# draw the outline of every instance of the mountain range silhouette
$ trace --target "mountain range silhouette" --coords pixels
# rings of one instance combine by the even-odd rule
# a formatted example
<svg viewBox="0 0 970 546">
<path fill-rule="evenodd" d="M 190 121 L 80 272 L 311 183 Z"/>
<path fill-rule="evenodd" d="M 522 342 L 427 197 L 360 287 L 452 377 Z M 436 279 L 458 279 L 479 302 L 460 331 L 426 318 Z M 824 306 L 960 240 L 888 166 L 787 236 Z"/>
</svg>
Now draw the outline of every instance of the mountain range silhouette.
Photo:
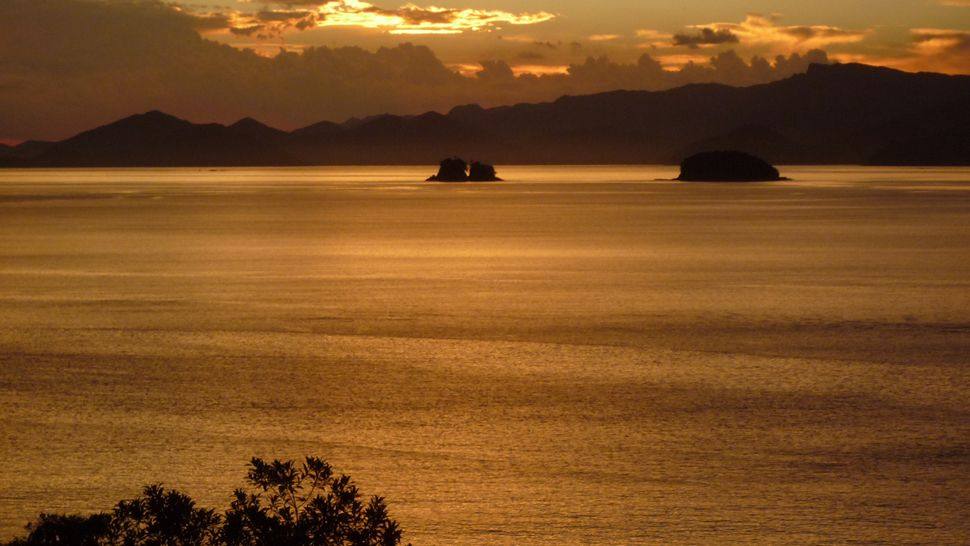
<svg viewBox="0 0 970 546">
<path fill-rule="evenodd" d="M 257 166 L 363 164 L 435 164 L 443 157 L 458 155 L 503 164 L 677 164 L 685 157 L 705 150 L 736 149 L 757 155 L 774 164 L 970 165 L 970 76 L 912 73 L 858 64 L 813 65 L 803 74 L 767 84 L 748 87 L 732 87 L 716 84 L 695 84 L 660 92 L 619 91 L 583 96 L 565 96 L 553 102 L 485 108 L 477 105 L 458 106 L 446 114 L 433 112 L 412 116 L 381 115 L 339 123 L 325 121 L 286 133 L 248 117 L 233 124 L 195 124 L 158 111 L 132 116 L 55 143 L 34 142 L 0 147 L 0 167 Z"/>
</svg>

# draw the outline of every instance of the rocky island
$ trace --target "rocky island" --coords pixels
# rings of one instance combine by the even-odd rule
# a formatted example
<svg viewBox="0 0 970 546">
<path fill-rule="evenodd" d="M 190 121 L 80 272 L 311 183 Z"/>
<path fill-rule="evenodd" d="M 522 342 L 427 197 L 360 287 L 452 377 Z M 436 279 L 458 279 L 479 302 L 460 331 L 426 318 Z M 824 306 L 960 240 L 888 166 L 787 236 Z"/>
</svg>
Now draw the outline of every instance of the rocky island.
<svg viewBox="0 0 970 546">
<path fill-rule="evenodd" d="M 735 182 L 778 181 L 788 179 L 780 176 L 779 171 L 769 163 L 755 156 L 740 151 L 712 151 L 695 154 L 682 161 L 680 175 L 676 180 L 684 181 Z"/>
<path fill-rule="evenodd" d="M 438 173 L 427 179 L 427 181 L 450 182 L 476 182 L 501 181 L 502 179 L 497 177 L 495 169 L 492 165 L 474 161 L 469 165 L 463 159 L 456 157 L 443 159 L 440 163 Z"/>
</svg>

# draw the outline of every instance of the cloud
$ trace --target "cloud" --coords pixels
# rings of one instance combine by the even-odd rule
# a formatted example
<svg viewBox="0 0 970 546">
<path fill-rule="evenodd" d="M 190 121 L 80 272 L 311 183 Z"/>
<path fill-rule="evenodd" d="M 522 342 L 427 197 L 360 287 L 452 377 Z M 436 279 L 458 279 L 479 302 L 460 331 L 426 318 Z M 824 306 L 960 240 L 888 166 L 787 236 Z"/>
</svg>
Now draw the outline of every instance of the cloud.
<svg viewBox="0 0 970 546">
<path fill-rule="evenodd" d="M 946 6 L 957 7 L 970 7 L 970 0 L 939 0 L 939 4 Z"/>
<path fill-rule="evenodd" d="M 772 61 L 756 56 L 745 62 L 735 51 L 726 51 L 712 57 L 696 55 L 663 55 L 656 57 L 645 53 L 633 64 L 615 62 L 606 57 L 590 57 L 584 62 L 568 66 L 568 75 L 561 80 L 562 85 L 576 93 L 589 93 L 611 89 L 665 89 L 690 83 L 722 83 L 732 85 L 752 85 L 781 79 L 805 71 L 811 63 L 829 63 L 827 53 L 814 49 L 803 55 L 796 53 L 789 56 L 778 56 Z"/>
<path fill-rule="evenodd" d="M 547 57 L 543 54 L 538 52 L 532 51 L 524 51 L 517 54 L 517 58 L 521 60 L 530 61 L 540 61 L 545 59 Z"/>
<path fill-rule="evenodd" d="M 911 71 L 929 71 L 956 74 L 967 74 L 970 69 L 970 31 L 965 30 L 930 28 L 910 29 L 910 43 L 905 49 L 888 51 L 880 50 L 869 52 L 839 53 L 833 57 L 840 62 L 856 62 L 886 66 Z"/>
<path fill-rule="evenodd" d="M 230 17 L 224 14 L 218 13 L 200 15 L 192 14 L 185 14 L 185 16 L 192 24 L 192 28 L 200 32 L 205 32 L 224 29 L 231 25 Z"/>
<path fill-rule="evenodd" d="M 758 14 L 749 14 L 741 23 L 711 23 L 689 27 L 703 33 L 707 32 L 709 36 L 728 36 L 727 32 L 745 45 L 769 46 L 776 50 L 785 52 L 825 47 L 837 44 L 857 43 L 863 40 L 869 32 L 865 30 L 849 30 L 827 25 L 801 25 L 789 26 L 779 24 L 780 17 L 776 15 L 767 16 Z"/>
<path fill-rule="evenodd" d="M 235 10 L 221 15 L 226 22 L 224 29 L 232 33 L 250 35 L 259 33 L 266 37 L 278 36 L 287 31 L 299 31 L 324 27 L 346 27 L 379 30 L 390 34 L 415 35 L 452 34 L 497 30 L 504 25 L 521 26 L 542 23 L 555 19 L 555 15 L 547 12 L 525 13 L 512 13 L 507 11 L 469 8 L 448 8 L 432 6 L 424 7 L 409 3 L 397 8 L 383 8 L 361 0 L 289 1 L 268 2 L 279 7 L 250 12 Z"/>
<path fill-rule="evenodd" d="M 526 77 L 564 75 L 568 75 L 570 66 L 564 65 L 529 65 L 517 65 L 513 67 L 513 71 L 517 78 Z"/>
<path fill-rule="evenodd" d="M 775 80 L 805 70 L 810 62 L 828 62 L 823 51 L 747 60 L 730 51 L 708 58 L 673 59 L 647 54 L 632 62 L 618 62 L 602 55 L 571 63 L 558 58 L 515 58 L 515 53 L 532 50 L 550 56 L 579 54 L 586 49 L 580 44 L 534 44 L 535 39 L 509 42 L 515 49 L 508 60 L 487 59 L 479 66 L 464 63 L 447 66 L 428 47 L 406 44 L 369 50 L 355 47 L 306 47 L 300 51 L 281 51 L 269 57 L 209 40 L 199 33 L 201 14 L 191 14 L 161 2 L 103 2 L 87 0 L 2 0 L 0 8 L 0 139 L 59 138 L 136 112 L 159 109 L 196 121 L 231 122 L 248 115 L 286 129 L 321 121 L 386 112 L 404 114 L 433 110 L 446 111 L 456 105 L 476 102 L 486 106 L 551 100 L 566 94 L 585 94 L 621 88 L 659 90 L 693 82 L 716 82 L 743 86 Z M 285 14 L 253 13 L 253 34 L 268 33 L 267 24 L 294 24 L 315 6 L 291 2 Z M 926 48 L 953 38 L 924 30 L 919 47 Z M 232 18 L 226 28 L 242 28 Z M 439 24 L 425 15 L 423 21 Z M 453 15 L 440 15 L 449 22 Z"/>
<path fill-rule="evenodd" d="M 727 46 L 737 48 L 750 54 L 771 55 L 802 53 L 813 50 L 858 43 L 865 39 L 869 31 L 850 30 L 826 25 L 783 25 L 779 15 L 748 14 L 740 23 L 722 22 L 688 25 L 685 31 L 672 34 L 652 29 L 637 30 L 638 48 L 650 50 L 662 60 L 665 66 L 684 66 L 703 57 L 685 53 L 682 48 L 694 50 Z"/>
<path fill-rule="evenodd" d="M 686 46 L 692 49 L 707 45 L 716 45 L 730 43 L 739 43 L 739 38 L 729 29 L 724 29 L 700 28 L 697 34 L 675 34 L 673 37 L 673 45 L 678 46 Z"/>
<path fill-rule="evenodd" d="M 482 69 L 476 75 L 477 79 L 487 82 L 497 82 L 501 83 L 514 81 L 515 75 L 511 67 L 505 61 L 497 60 L 486 60 L 480 62 Z"/>
<path fill-rule="evenodd" d="M 911 34 L 913 42 L 912 51 L 915 58 L 913 65 L 925 69 L 929 68 L 944 72 L 963 73 L 970 69 L 970 31 L 961 30 L 926 28 L 911 29 Z"/>
<path fill-rule="evenodd" d="M 617 34 L 595 34 L 587 37 L 588 40 L 594 42 L 603 42 L 614 41 L 623 37 Z"/>
<path fill-rule="evenodd" d="M 672 46 L 673 35 L 659 31 L 650 29 L 641 29 L 636 31 L 637 38 L 644 41 L 640 45 L 641 48 L 647 47 L 651 48 L 668 47 Z"/>
<path fill-rule="evenodd" d="M 966 52 L 970 47 L 970 31 L 962 30 L 927 28 L 918 28 L 911 30 L 912 37 L 917 51 L 921 53 L 934 55 L 942 52 L 953 51 L 957 51 Z"/>
<path fill-rule="evenodd" d="M 670 69 L 674 68 L 681 69 L 685 66 L 693 63 L 698 64 L 705 63 L 710 58 L 705 55 L 701 54 L 661 54 L 656 57 L 663 67 Z"/>
</svg>

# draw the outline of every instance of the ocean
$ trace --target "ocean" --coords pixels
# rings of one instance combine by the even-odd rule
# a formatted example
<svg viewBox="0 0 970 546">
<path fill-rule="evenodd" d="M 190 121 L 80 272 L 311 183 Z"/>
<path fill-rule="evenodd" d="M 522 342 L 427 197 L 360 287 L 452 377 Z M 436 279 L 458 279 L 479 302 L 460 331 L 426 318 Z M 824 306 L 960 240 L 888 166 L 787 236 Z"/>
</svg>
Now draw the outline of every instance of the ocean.
<svg viewBox="0 0 970 546">
<path fill-rule="evenodd" d="M 249 458 L 321 456 L 354 478 L 365 495 L 384 495 L 408 542 L 423 544 L 721 544 L 970 543 L 970 168 L 782 167 L 790 182 L 739 184 L 678 183 L 673 167 L 499 167 L 502 183 L 423 183 L 434 167 L 210 169 L 3 170 L 0 181 L 0 540 L 14 537 L 38 512 L 99 512 L 155 481 L 184 490 L 205 506 L 223 509 L 244 478 Z"/>
</svg>

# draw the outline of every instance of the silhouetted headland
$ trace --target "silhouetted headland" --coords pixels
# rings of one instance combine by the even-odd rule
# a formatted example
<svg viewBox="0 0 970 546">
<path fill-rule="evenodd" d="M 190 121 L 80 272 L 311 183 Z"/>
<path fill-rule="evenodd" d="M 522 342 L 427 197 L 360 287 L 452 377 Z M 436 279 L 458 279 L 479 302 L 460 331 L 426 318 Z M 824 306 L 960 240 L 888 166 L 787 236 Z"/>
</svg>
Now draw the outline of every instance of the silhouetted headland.
<svg viewBox="0 0 970 546">
<path fill-rule="evenodd" d="M 475 161 L 473 161 L 470 165 L 460 158 L 456 157 L 450 157 L 442 160 L 439 165 L 439 170 L 437 174 L 428 178 L 427 181 L 448 182 L 478 182 L 499 181 L 503 180 L 496 176 L 496 169 L 491 165 Z"/>
<path fill-rule="evenodd" d="M 413 116 L 379 115 L 337 123 L 325 121 L 286 133 L 249 118 L 230 125 L 195 124 L 156 111 L 134 116 L 83 133 L 60 142 L 0 148 L 0 166 L 17 167 L 367 165 L 429 164 L 441 158 L 442 150 L 457 149 L 504 164 L 676 164 L 682 158 L 708 149 L 743 149 L 776 164 L 970 165 L 966 127 L 970 127 L 970 76 L 907 72 L 858 64 L 828 65 L 812 64 L 806 73 L 764 85 L 733 87 L 716 84 L 694 84 L 664 91 L 616 91 L 584 96 L 564 96 L 552 102 L 483 108 L 477 105 L 459 105 L 446 114 L 431 112 Z"/>
<path fill-rule="evenodd" d="M 776 168 L 762 159 L 746 153 L 737 151 L 712 151 L 699 153 L 687 158 L 681 162 L 681 172 L 678 181 L 734 182 L 748 182 L 788 180 L 780 176 Z"/>
</svg>

